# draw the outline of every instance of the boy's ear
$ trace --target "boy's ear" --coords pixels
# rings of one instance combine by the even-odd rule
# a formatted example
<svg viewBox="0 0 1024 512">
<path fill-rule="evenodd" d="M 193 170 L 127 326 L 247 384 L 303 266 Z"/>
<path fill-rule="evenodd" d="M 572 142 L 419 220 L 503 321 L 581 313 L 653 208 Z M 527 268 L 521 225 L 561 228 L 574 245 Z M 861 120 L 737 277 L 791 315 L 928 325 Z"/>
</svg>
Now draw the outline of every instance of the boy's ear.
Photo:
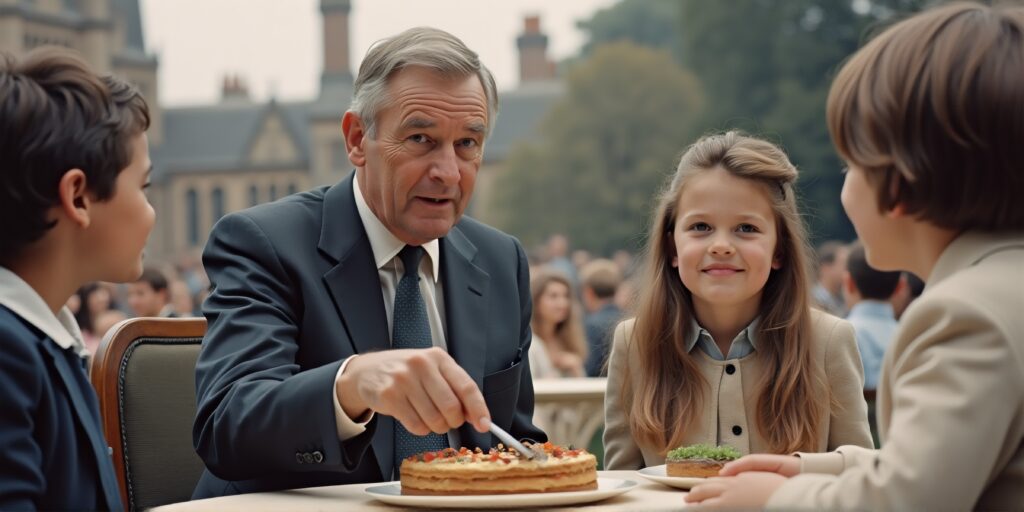
<svg viewBox="0 0 1024 512">
<path fill-rule="evenodd" d="M 347 154 L 350 161 L 356 167 L 365 167 L 366 159 L 365 149 L 363 145 L 368 136 L 366 132 L 366 126 L 358 115 L 350 111 L 346 112 L 342 120 L 342 130 L 346 146 Z"/>
<path fill-rule="evenodd" d="M 897 203 L 887 212 L 887 216 L 891 218 L 901 218 L 906 216 L 906 209 L 902 203 Z"/>
<path fill-rule="evenodd" d="M 87 177 L 81 169 L 73 169 L 64 173 L 58 184 L 59 209 L 69 221 L 82 228 L 87 228 L 90 223 L 89 211 L 92 202 L 87 187 Z"/>
</svg>

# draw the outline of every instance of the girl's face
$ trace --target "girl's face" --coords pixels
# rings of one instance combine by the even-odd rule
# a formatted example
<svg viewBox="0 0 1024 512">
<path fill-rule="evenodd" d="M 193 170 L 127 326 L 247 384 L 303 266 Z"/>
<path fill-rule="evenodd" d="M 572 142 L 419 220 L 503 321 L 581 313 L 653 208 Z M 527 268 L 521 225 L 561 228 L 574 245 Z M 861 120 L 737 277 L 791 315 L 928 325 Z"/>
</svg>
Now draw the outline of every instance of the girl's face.
<svg viewBox="0 0 1024 512">
<path fill-rule="evenodd" d="M 111 298 L 107 289 L 103 286 L 99 286 L 87 296 L 87 304 L 88 312 L 94 315 L 110 309 Z"/>
<path fill-rule="evenodd" d="M 671 239 L 677 255 L 671 260 L 684 286 L 692 293 L 694 305 L 698 313 L 727 308 L 754 315 L 759 307 L 762 291 L 772 269 L 780 268 L 781 264 L 775 256 L 777 240 L 776 222 L 772 207 L 763 186 L 754 181 L 737 177 L 722 169 L 714 169 L 692 177 L 683 189 L 677 204 L 677 215 Z"/>
<path fill-rule="evenodd" d="M 540 316 L 541 321 L 556 324 L 564 321 L 568 319 L 571 309 L 570 289 L 565 284 L 555 281 L 551 281 L 546 285 L 544 290 L 538 298 L 538 303 L 537 312 Z"/>
</svg>

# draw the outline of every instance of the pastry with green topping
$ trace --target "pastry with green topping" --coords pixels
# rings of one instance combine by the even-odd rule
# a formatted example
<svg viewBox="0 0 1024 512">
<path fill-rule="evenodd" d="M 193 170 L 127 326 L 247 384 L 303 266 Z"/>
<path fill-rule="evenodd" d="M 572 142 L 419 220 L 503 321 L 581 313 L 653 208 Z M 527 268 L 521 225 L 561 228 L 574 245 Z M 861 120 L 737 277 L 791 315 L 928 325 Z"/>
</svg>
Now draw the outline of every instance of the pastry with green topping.
<svg viewBox="0 0 1024 512">
<path fill-rule="evenodd" d="M 721 468 L 728 462 L 739 458 L 742 454 L 734 448 L 729 446 L 714 446 L 703 444 L 698 444 L 679 448 L 669 451 L 666 458 L 666 474 L 671 477 L 703 477 L 717 476 Z"/>
</svg>

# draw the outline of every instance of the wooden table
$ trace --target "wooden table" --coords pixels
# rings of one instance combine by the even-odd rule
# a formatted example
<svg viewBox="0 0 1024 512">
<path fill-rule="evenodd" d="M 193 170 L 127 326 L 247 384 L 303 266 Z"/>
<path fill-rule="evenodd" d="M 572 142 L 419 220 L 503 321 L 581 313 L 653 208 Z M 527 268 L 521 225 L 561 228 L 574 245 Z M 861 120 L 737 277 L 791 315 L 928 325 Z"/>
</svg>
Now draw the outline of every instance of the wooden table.
<svg viewBox="0 0 1024 512">
<path fill-rule="evenodd" d="M 256 512 L 261 511 L 322 511 L 326 510 L 351 511 L 393 511 L 402 509 L 385 504 L 374 499 L 363 490 L 367 487 L 381 485 L 378 483 L 365 484 L 355 484 L 242 495 L 194 501 L 162 506 L 150 510 L 157 512 L 222 511 Z M 676 510 L 686 507 L 683 498 L 686 492 L 649 481 L 632 471 L 599 471 L 600 477 L 634 480 L 639 484 L 627 493 L 594 504 L 551 508 L 560 511 L 580 510 L 585 511 L 659 511 Z"/>
<path fill-rule="evenodd" d="M 535 379 L 534 384 L 535 404 L 555 404 L 561 408 L 575 411 L 575 414 L 569 415 L 570 421 L 560 421 L 553 425 L 546 425 L 548 438 L 560 444 L 572 444 L 577 447 L 588 447 L 597 429 L 603 424 L 604 414 L 604 399 L 607 378 L 558 378 L 556 379 Z"/>
</svg>

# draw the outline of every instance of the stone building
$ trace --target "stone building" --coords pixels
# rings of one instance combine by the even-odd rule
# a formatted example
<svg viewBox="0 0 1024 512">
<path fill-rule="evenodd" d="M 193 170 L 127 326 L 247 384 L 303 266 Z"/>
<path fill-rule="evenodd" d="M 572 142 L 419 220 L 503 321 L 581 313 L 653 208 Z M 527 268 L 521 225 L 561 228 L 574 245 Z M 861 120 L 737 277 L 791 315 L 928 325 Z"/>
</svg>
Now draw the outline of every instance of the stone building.
<svg viewBox="0 0 1024 512">
<path fill-rule="evenodd" d="M 225 214 L 320 185 L 337 182 L 351 172 L 339 125 L 351 99 L 353 75 L 349 47 L 351 0 L 320 0 L 324 53 L 318 96 L 302 101 L 252 101 L 242 76 L 223 77 L 220 102 L 204 106 L 162 108 L 158 102 L 158 58 L 146 52 L 138 0 L 0 0 L 0 50 L 18 55 L 43 44 L 56 44 L 78 49 L 97 70 L 111 72 L 136 83 L 150 102 L 153 122 L 149 135 L 155 175 L 150 198 L 159 215 L 147 252 L 152 259 L 165 260 L 199 252 L 213 223 Z M 487 221 L 493 181 L 502 171 L 502 163 L 515 145 L 536 137 L 536 130 L 551 104 L 563 94 L 564 85 L 556 79 L 554 64 L 547 58 L 547 36 L 541 32 L 539 16 L 526 17 L 523 32 L 517 39 L 520 56 L 520 85 L 515 89 L 500 92 L 501 113 L 485 149 L 485 161 L 478 178 L 470 214 Z"/>
</svg>

